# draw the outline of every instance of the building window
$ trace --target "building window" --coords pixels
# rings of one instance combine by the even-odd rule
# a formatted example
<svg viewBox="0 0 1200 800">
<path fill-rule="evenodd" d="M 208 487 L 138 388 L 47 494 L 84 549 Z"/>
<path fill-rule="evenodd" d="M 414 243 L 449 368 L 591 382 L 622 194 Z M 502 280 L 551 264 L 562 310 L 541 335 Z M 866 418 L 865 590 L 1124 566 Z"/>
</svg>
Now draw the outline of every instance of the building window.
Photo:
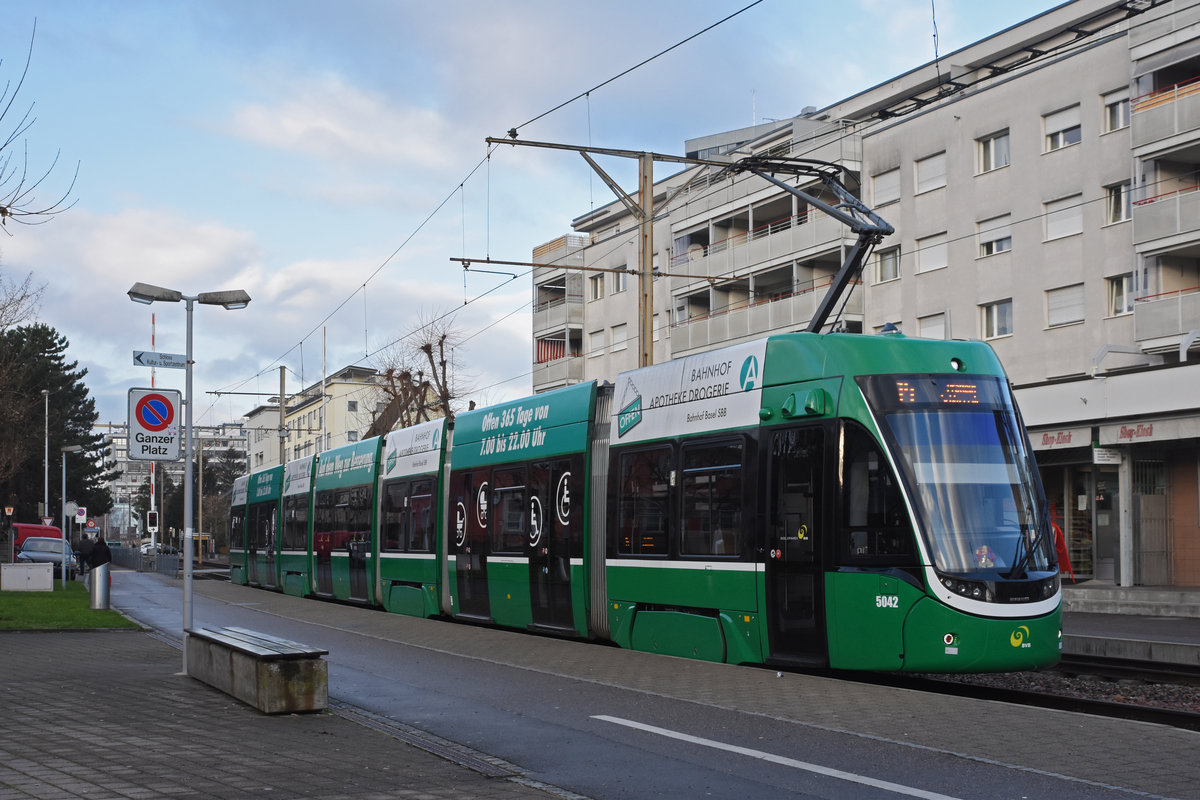
<svg viewBox="0 0 1200 800">
<path fill-rule="evenodd" d="M 617 352 L 626 349 L 627 345 L 627 331 L 628 327 L 626 322 L 612 327 L 612 351 Z"/>
<path fill-rule="evenodd" d="M 1082 201 L 1082 195 L 1074 195 L 1049 202 L 1044 204 L 1045 224 L 1045 239 L 1049 240 L 1082 233 L 1083 228 Z"/>
<path fill-rule="evenodd" d="M 599 356 L 604 354 L 607 345 L 606 330 L 600 330 L 589 333 L 588 346 L 588 357 L 594 357 Z"/>
<path fill-rule="evenodd" d="M 873 195 L 873 203 L 876 207 L 900 200 L 900 169 L 893 169 L 872 177 Z"/>
<path fill-rule="evenodd" d="M 624 272 L 612 272 L 613 281 L 612 279 L 613 294 L 625 291 L 627 288 L 628 273 Z"/>
<path fill-rule="evenodd" d="M 604 274 L 589 276 L 590 300 L 598 300 L 604 298 Z"/>
<path fill-rule="evenodd" d="M 1001 216 L 988 219 L 977 223 L 977 231 L 980 257 L 985 257 L 1012 250 L 1012 242 L 1010 226 L 1010 215 L 1006 214 Z"/>
<path fill-rule="evenodd" d="M 992 339 L 1013 334 L 1012 313 L 1012 299 L 1001 301 L 981 306 L 983 335 L 984 339 Z"/>
<path fill-rule="evenodd" d="M 1084 321 L 1084 297 L 1083 284 L 1076 284 L 1071 286 L 1046 291 L 1047 313 L 1047 321 L 1048 327 L 1055 327 Z"/>
<path fill-rule="evenodd" d="M 876 256 L 876 282 L 881 283 L 898 279 L 900 275 L 899 269 L 900 255 L 900 247 L 895 247 L 885 250 L 879 251 Z"/>
<path fill-rule="evenodd" d="M 358 432 L 353 430 L 347 431 L 347 442 L 358 442 Z"/>
<path fill-rule="evenodd" d="M 935 339 L 947 339 L 947 334 L 946 317 L 945 313 L 936 314 L 918 318 L 918 336 L 922 338 Z"/>
<path fill-rule="evenodd" d="M 944 187 L 946 183 L 946 154 L 942 152 L 916 162 L 916 193 L 921 193 Z"/>
<path fill-rule="evenodd" d="M 1049 152 L 1079 143 L 1081 139 L 1080 107 L 1076 105 L 1044 116 L 1045 146 L 1045 151 Z"/>
<path fill-rule="evenodd" d="M 1010 165 L 1010 148 L 1009 131 L 1005 131 L 977 140 L 978 164 L 978 172 L 983 173 Z"/>
<path fill-rule="evenodd" d="M 946 267 L 948 263 L 948 241 L 947 234 L 943 232 L 926 238 L 916 240 L 917 272 L 922 273 Z"/>
<path fill-rule="evenodd" d="M 347 413 L 356 413 L 358 409 L 358 405 L 356 400 L 347 400 Z"/>
<path fill-rule="evenodd" d="M 1106 207 L 1106 224 L 1111 224 L 1131 220 L 1131 196 L 1129 182 L 1106 187 L 1107 202 Z"/>
<path fill-rule="evenodd" d="M 1106 133 L 1128 127 L 1130 123 L 1130 104 L 1127 88 L 1103 96 L 1104 112 L 1103 129 Z"/>
<path fill-rule="evenodd" d="M 1114 316 L 1132 313 L 1133 307 L 1132 274 L 1126 274 L 1107 279 L 1108 309 L 1108 316 Z"/>
<path fill-rule="evenodd" d="M 652 341 L 656 342 L 660 341 L 659 314 L 655 313 L 652 318 Z"/>
</svg>

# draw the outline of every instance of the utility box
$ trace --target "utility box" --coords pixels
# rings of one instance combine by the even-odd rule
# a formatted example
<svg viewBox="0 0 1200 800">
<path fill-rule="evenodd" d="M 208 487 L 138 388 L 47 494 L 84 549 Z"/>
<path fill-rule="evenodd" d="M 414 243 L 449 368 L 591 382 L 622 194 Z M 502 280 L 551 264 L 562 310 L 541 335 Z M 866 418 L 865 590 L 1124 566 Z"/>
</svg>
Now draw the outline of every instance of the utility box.
<svg viewBox="0 0 1200 800">
<path fill-rule="evenodd" d="M 12 563 L 0 565 L 0 589 L 7 591 L 53 591 L 53 564 L 28 564 Z"/>
</svg>

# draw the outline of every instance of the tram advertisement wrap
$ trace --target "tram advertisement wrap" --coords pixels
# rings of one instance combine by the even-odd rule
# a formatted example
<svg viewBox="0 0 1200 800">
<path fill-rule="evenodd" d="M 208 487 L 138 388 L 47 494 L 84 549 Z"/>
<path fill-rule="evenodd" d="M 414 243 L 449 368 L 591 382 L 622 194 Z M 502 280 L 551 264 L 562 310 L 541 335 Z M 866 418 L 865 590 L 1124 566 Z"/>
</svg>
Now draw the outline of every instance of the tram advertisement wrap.
<svg viewBox="0 0 1200 800">
<path fill-rule="evenodd" d="M 385 441 L 382 468 L 383 477 L 388 479 L 432 472 L 438 468 L 445 422 L 443 418 L 388 433 Z"/>
<path fill-rule="evenodd" d="M 761 402 L 762 372 L 767 341 L 761 340 L 688 357 L 681 360 L 623 373 L 618 378 L 614 409 L 615 432 L 620 444 L 756 425 Z"/>
</svg>

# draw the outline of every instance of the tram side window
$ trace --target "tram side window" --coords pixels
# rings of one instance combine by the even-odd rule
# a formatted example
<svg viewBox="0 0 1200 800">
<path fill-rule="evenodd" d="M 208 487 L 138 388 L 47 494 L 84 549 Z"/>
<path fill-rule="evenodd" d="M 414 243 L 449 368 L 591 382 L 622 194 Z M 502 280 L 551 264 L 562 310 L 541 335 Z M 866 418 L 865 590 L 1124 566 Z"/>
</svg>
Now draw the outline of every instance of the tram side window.
<svg viewBox="0 0 1200 800">
<path fill-rule="evenodd" d="M 682 475 L 681 554 L 692 556 L 737 556 L 742 552 L 743 462 L 743 444 L 740 440 L 719 443 L 685 446 L 682 451 Z"/>
<path fill-rule="evenodd" d="M 915 562 L 915 547 L 914 536 L 897 480 L 877 443 L 866 429 L 848 424 L 845 430 L 844 456 L 843 528 L 842 555 L 846 560 L 910 564 Z"/>
<path fill-rule="evenodd" d="M 668 555 L 669 510 L 672 452 L 669 445 L 651 450 L 621 454 L 618 493 L 618 553 L 628 555 Z"/>
<path fill-rule="evenodd" d="M 425 479 L 413 482 L 409 503 L 408 544 L 408 552 L 433 552 L 434 503 L 432 479 Z"/>
<path fill-rule="evenodd" d="M 231 549 L 245 549 L 245 523 L 246 519 L 244 510 L 240 509 L 231 513 L 230 522 L 230 535 Z"/>
<path fill-rule="evenodd" d="M 346 548 L 351 541 L 367 541 L 370 535 L 371 490 L 368 485 L 341 489 L 327 490 L 317 493 L 314 525 L 314 534 L 328 534 L 323 537 L 314 537 L 324 550 Z"/>
<path fill-rule="evenodd" d="M 493 476 L 493 500 L 492 507 L 494 511 L 491 552 L 498 553 L 518 554 L 523 552 L 527 533 L 526 516 L 527 502 L 526 504 L 525 468 L 495 469 Z"/>
<path fill-rule="evenodd" d="M 273 549 L 275 539 L 277 503 L 273 502 L 255 504 L 250 507 L 250 541 L 251 547 L 259 551 Z"/>
<path fill-rule="evenodd" d="M 287 550 L 306 550 L 309 520 L 308 495 L 293 495 L 284 499 L 284 519 L 282 549 Z"/>
<path fill-rule="evenodd" d="M 369 486 L 358 486 L 345 490 L 343 494 L 339 494 L 339 501 L 345 500 L 339 503 L 339 510 L 345 523 L 344 529 L 352 534 L 352 538 L 357 541 L 369 540 L 370 532 L 371 498 L 372 493 Z"/>
<path fill-rule="evenodd" d="M 403 551 L 406 534 L 406 508 L 409 498 L 409 486 L 407 482 L 393 482 L 385 485 L 381 515 L 381 550 L 391 552 Z"/>
<path fill-rule="evenodd" d="M 314 523 L 314 533 L 331 533 L 335 528 L 335 515 L 336 491 L 328 490 L 317 493 L 315 502 Z"/>
</svg>

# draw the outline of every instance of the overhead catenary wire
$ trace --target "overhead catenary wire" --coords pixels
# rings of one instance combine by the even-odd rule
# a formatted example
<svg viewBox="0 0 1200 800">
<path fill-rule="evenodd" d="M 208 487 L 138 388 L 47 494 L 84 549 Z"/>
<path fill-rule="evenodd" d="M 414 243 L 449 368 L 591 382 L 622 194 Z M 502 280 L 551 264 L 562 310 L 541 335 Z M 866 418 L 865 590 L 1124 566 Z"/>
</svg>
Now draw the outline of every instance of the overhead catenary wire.
<svg viewBox="0 0 1200 800">
<path fill-rule="evenodd" d="M 599 89 L 625 76 L 723 24 L 759 4 L 764 0 L 755 0 L 746 6 L 652 56 L 647 58 L 593 87 L 588 89 L 521 124 L 510 129 L 509 135 L 514 138 L 519 130 L 561 109 Z"/>
<path fill-rule="evenodd" d="M 389 256 L 382 261 L 367 277 L 356 291 L 345 298 L 293 346 L 273 360 L 257 373 L 231 385 L 238 387 L 264 374 L 294 351 L 303 341 L 311 336 L 340 311 L 359 290 L 365 292 L 367 286 L 441 210 L 453 195 L 452 191 L 426 216 Z M 746 6 L 616 75 L 604 81 L 582 94 L 587 94 L 611 83 L 730 20 L 759 4 L 763 1 L 756 0 Z M 487 238 L 487 252 L 490 258 L 490 157 L 495 147 L 490 147 L 481 159 L 456 186 L 456 190 L 472 178 L 482 165 L 488 164 L 488 193 L 486 234 Z M 523 128 L 574 102 L 579 95 L 542 113 L 513 129 Z M 469 303 L 464 296 L 464 306 Z"/>
<path fill-rule="evenodd" d="M 525 127 L 584 96 L 589 100 L 589 140 L 590 138 L 590 93 L 613 82 L 623 76 L 684 44 L 709 30 L 759 4 L 759 2 L 751 3 L 738 11 L 709 26 L 672 46 L 607 80 L 565 102 L 560 104 L 512 129 L 514 131 Z M 396 255 L 425 225 L 429 220 L 438 213 L 445 202 L 444 200 L 409 236 L 396 250 L 376 268 L 358 290 L 364 291 L 370 280 L 377 276 L 379 272 L 391 262 Z M 888 121 L 879 116 L 857 121 L 851 120 L 846 120 L 850 127 L 844 129 L 843 138 L 856 134 L 860 135 Z M 1024 68 L 1037 59 L 1069 52 L 1072 48 L 1085 46 L 1082 44 L 1074 42 L 1064 45 L 1059 45 L 1035 58 L 1031 58 L 1011 68 Z M 910 108 L 901 109 L 895 114 L 901 114 L 930 107 L 923 102 Z M 335 315 L 353 295 L 328 314 L 320 324 L 323 324 Z M 293 351 L 293 347 L 279 357 L 262 371 L 265 372 Z M 489 171 L 489 186 L 488 191 L 490 197 L 490 155 L 491 149 L 480 163 L 488 163 Z M 487 251 L 490 259 L 490 201 L 488 211 L 489 217 L 487 227 L 489 239 Z M 464 272 L 464 306 L 472 302 L 466 298 L 466 277 Z M 469 179 L 478 168 L 478 163 L 468 176 Z M 935 68 L 938 67 L 935 41 Z M 313 335 L 311 330 L 304 338 Z M 945 98 L 940 96 L 934 99 L 940 100 Z M 466 180 L 458 184 L 460 188 Z M 947 87 L 956 90 L 958 87 Z M 960 238 L 969 238 L 968 235 Z"/>
</svg>

